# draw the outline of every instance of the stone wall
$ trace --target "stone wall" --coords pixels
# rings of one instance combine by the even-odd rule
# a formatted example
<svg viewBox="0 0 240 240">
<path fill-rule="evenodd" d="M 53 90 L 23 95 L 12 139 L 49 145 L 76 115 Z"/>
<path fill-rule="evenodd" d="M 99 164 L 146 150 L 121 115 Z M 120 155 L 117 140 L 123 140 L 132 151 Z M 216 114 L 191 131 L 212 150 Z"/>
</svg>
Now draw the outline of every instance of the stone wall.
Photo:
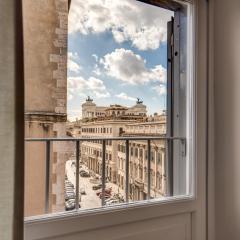
<svg viewBox="0 0 240 240">
<path fill-rule="evenodd" d="M 36 1 L 30 0 L 23 0 L 24 43 L 25 66 L 25 136 L 30 138 L 37 137 L 64 137 L 66 133 L 67 70 L 67 41 L 68 19 L 68 0 L 40 0 Z M 29 143 L 25 145 L 26 152 L 25 161 L 25 216 L 44 214 L 45 184 L 45 148 L 44 143 Z M 56 142 L 51 147 L 51 165 L 50 188 L 50 211 L 64 210 L 64 197 L 63 199 L 65 161 L 68 159 Z"/>
</svg>

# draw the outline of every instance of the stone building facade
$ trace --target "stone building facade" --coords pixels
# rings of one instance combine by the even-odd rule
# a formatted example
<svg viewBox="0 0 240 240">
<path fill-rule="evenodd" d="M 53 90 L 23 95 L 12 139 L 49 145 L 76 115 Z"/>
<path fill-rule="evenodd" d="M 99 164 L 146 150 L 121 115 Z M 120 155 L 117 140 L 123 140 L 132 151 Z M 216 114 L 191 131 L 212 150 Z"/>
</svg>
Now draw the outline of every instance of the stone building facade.
<svg viewBox="0 0 240 240">
<path fill-rule="evenodd" d="M 144 103 L 138 99 L 135 105 L 131 107 L 127 107 L 115 104 L 108 107 L 104 106 L 97 106 L 94 102 L 89 96 L 86 100 L 86 102 L 82 104 L 82 118 L 84 119 L 88 118 L 90 119 L 94 118 L 109 117 L 117 117 L 119 116 L 124 117 L 130 116 L 141 117 L 139 118 L 146 116 L 147 113 L 146 106 L 142 104 Z"/>
<path fill-rule="evenodd" d="M 95 114 L 79 121 L 77 125 L 81 132 L 80 136 L 89 138 L 94 137 L 104 137 L 109 138 L 123 136 L 165 136 L 166 132 L 166 115 L 156 115 L 149 117 L 146 116 L 146 107 L 139 99 L 136 104 L 131 108 L 118 105 L 112 105 L 106 108 L 102 116 L 96 117 Z M 146 199 L 148 182 L 147 181 L 147 158 L 148 154 L 146 141 L 134 141 L 129 142 L 130 159 L 129 166 L 130 194 L 131 200 L 141 200 Z M 106 140 L 106 175 L 108 180 L 118 185 L 119 188 L 125 189 L 125 174 L 126 150 L 125 141 L 116 141 Z M 166 195 L 166 177 L 165 168 L 166 144 L 164 140 L 155 140 L 151 142 L 151 167 L 150 171 L 151 197 L 160 197 Z M 102 141 L 93 140 L 81 143 L 81 159 L 88 167 L 92 173 L 101 175 L 102 167 Z M 97 109 L 97 105 L 93 103 L 92 99 L 88 98 L 84 104 L 85 109 L 82 111 L 91 112 L 93 104 L 95 109 Z M 73 133 L 78 131 L 74 131 L 77 126 L 71 128 Z M 132 110 L 135 113 L 129 114 L 128 109 Z M 88 104 L 92 106 L 87 108 Z"/>
<path fill-rule="evenodd" d="M 68 20 L 68 0 L 40 0 L 36 1 L 28 0 L 23 0 L 24 44 L 25 66 L 25 138 L 46 137 L 60 137 L 65 136 L 66 132 L 65 126 L 67 117 L 66 112 L 67 90 L 67 42 Z M 45 170 L 45 144 L 38 142 L 28 142 L 25 146 L 26 150 L 25 163 L 25 216 L 44 214 L 45 196 L 45 179 L 46 175 Z M 50 186 L 50 211 L 59 211 L 64 209 L 64 167 L 67 154 L 68 154 L 67 145 L 64 147 L 54 143 L 51 147 Z"/>
<path fill-rule="evenodd" d="M 148 185 L 148 158 L 147 141 L 134 141 L 129 141 L 129 149 L 130 157 L 129 168 L 130 190 L 130 198 L 133 200 L 142 200 L 146 199 L 147 195 Z M 151 166 L 150 173 L 150 194 L 152 198 L 159 197 L 166 195 L 166 169 L 165 165 L 166 157 L 166 144 L 165 140 L 151 140 L 151 150 L 150 157 L 151 161 L 150 166 Z M 165 136 L 166 132 L 166 117 L 162 115 L 161 117 L 161 121 L 155 121 L 160 118 L 157 114 L 150 122 L 146 121 L 146 122 L 139 123 L 137 122 L 126 125 L 123 136 L 139 136 L 143 137 L 154 136 Z M 117 160 L 118 164 L 117 183 L 121 188 L 125 189 L 125 172 L 126 154 L 126 150 L 125 143 L 121 142 L 118 146 L 118 155 Z"/>
<path fill-rule="evenodd" d="M 82 118 L 93 118 L 103 116 L 105 116 L 105 111 L 107 108 L 108 107 L 98 106 L 96 105 L 90 97 L 89 96 L 86 100 L 86 102 L 82 104 Z"/>
<path fill-rule="evenodd" d="M 117 137 L 121 136 L 125 126 L 131 122 L 130 120 L 112 119 L 110 120 L 89 122 L 87 123 L 82 123 L 81 128 L 82 133 L 81 136 L 84 137 L 104 137 L 108 138 Z M 81 147 L 81 156 L 82 160 L 86 163 L 89 169 L 95 173 L 100 174 L 102 167 L 102 146 L 101 141 L 91 141 L 86 142 L 82 142 Z M 110 181 L 116 183 L 117 181 L 117 163 L 118 141 L 112 141 L 108 140 L 106 143 L 106 175 Z"/>
</svg>

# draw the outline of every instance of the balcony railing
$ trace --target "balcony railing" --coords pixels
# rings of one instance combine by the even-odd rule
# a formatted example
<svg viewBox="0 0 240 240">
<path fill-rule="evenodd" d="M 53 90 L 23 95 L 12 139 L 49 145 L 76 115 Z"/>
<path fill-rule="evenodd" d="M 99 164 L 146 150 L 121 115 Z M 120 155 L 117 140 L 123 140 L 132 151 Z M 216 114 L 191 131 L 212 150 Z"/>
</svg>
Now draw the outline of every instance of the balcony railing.
<svg viewBox="0 0 240 240">
<path fill-rule="evenodd" d="M 125 175 L 125 200 L 127 204 L 129 201 L 129 156 L 130 158 L 129 149 L 129 141 L 146 141 L 147 143 L 147 191 L 147 199 L 150 200 L 151 182 L 151 141 L 156 140 L 162 140 L 166 141 L 167 145 L 166 146 L 177 140 L 181 142 L 184 146 L 184 150 L 186 147 L 186 138 L 180 137 L 172 137 L 154 136 L 152 137 L 112 137 L 104 138 L 100 137 L 80 138 L 26 138 L 25 141 L 28 142 L 45 142 L 46 146 L 46 160 L 45 197 L 45 213 L 49 213 L 49 206 L 50 184 L 50 170 L 51 142 L 75 142 L 76 146 L 76 178 L 75 189 L 76 193 L 75 198 L 75 209 L 78 210 L 79 208 L 79 173 L 80 151 L 80 142 L 93 141 L 97 140 L 102 142 L 102 179 L 101 177 L 102 185 L 102 192 L 101 205 L 104 206 L 105 204 L 105 197 L 106 175 L 106 141 L 110 140 L 113 141 L 125 141 L 126 149 L 125 156 L 126 154 Z M 173 189 L 173 164 L 169 161 L 173 161 L 167 157 L 168 165 L 168 187 Z"/>
</svg>

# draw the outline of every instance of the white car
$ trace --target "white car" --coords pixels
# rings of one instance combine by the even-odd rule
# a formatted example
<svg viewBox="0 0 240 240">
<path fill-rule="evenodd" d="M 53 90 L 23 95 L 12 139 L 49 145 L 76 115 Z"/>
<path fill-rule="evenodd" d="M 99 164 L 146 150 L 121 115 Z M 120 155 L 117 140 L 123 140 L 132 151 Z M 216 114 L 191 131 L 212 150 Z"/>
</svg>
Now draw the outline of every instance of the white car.
<svg viewBox="0 0 240 240">
<path fill-rule="evenodd" d="M 114 200 L 106 201 L 105 200 L 106 204 L 106 205 L 110 205 L 119 203 L 120 202 L 116 199 L 112 199 Z"/>
<path fill-rule="evenodd" d="M 75 199 L 70 199 L 66 201 L 65 204 L 65 210 L 68 211 L 76 209 L 75 208 Z M 81 207 L 79 203 L 79 209 Z"/>
</svg>

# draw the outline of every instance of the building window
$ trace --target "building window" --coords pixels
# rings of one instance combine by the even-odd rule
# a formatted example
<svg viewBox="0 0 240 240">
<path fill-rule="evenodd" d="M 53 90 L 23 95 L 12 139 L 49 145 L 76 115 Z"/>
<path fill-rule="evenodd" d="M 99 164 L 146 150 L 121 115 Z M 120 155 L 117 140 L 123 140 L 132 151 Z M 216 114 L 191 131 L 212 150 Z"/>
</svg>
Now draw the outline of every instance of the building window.
<svg viewBox="0 0 240 240">
<path fill-rule="evenodd" d="M 155 157 L 155 152 L 153 151 L 151 151 L 151 161 L 154 161 Z"/>
<path fill-rule="evenodd" d="M 151 181 L 151 186 L 154 187 L 155 185 L 155 180 L 154 182 L 155 178 L 155 173 L 152 169 L 151 171 L 151 175 L 150 173 L 151 178 L 149 179 L 151 179 L 150 183 Z"/>
<path fill-rule="evenodd" d="M 129 148 L 132 150 L 130 150 L 131 152 L 131 156 L 133 156 L 133 147 Z"/>
<path fill-rule="evenodd" d="M 145 150 L 145 160 L 149 159 L 148 158 L 148 150 Z"/>
<path fill-rule="evenodd" d="M 157 189 L 161 190 L 162 185 L 161 182 L 162 178 L 161 180 L 161 176 L 159 172 L 157 172 Z"/>
<path fill-rule="evenodd" d="M 136 146 L 135 151 L 135 157 L 138 157 L 138 148 Z"/>
<path fill-rule="evenodd" d="M 161 164 L 162 159 L 162 155 L 159 151 L 157 154 L 157 163 L 160 164 Z"/>
<path fill-rule="evenodd" d="M 124 146 L 122 146 L 122 152 L 125 153 L 126 151 L 126 147 Z"/>
</svg>

